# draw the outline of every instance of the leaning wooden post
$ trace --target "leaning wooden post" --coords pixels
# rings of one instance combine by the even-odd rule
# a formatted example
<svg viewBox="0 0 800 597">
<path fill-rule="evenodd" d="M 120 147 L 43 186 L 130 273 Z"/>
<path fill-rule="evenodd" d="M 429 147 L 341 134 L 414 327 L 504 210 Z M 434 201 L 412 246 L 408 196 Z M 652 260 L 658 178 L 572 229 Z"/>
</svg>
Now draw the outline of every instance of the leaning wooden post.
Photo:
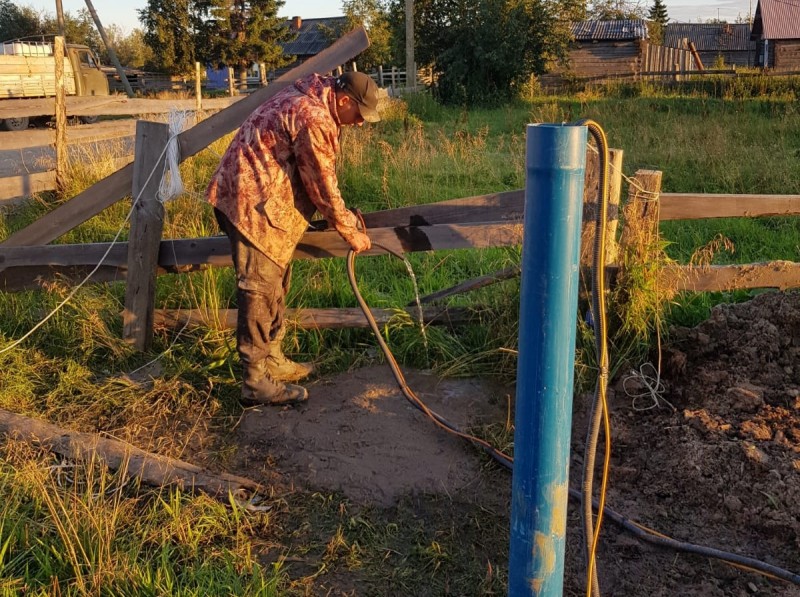
<svg viewBox="0 0 800 597">
<path fill-rule="evenodd" d="M 165 124 L 138 120 L 137 125 L 132 191 L 134 203 L 132 217 L 128 253 L 128 267 L 123 318 L 123 339 L 142 352 L 150 346 L 153 334 L 154 301 L 159 249 L 163 228 L 163 206 L 158 197 L 158 193 L 166 153 L 164 149 L 169 140 L 169 127 Z"/>
<path fill-rule="evenodd" d="M 55 119 L 56 125 L 55 142 L 56 164 L 56 189 L 59 196 L 63 195 L 66 185 L 67 153 L 66 128 L 67 122 L 65 81 L 64 76 L 64 59 L 65 55 L 64 38 L 56 35 L 54 42 L 55 74 Z"/>
</svg>

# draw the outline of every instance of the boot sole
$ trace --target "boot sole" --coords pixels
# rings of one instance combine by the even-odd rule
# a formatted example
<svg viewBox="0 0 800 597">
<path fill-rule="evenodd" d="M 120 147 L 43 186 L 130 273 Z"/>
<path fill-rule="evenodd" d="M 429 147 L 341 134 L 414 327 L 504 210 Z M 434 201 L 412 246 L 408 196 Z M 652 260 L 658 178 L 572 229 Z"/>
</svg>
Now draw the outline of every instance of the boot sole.
<svg viewBox="0 0 800 597">
<path fill-rule="evenodd" d="M 275 399 L 263 400 L 243 395 L 240 398 L 240 403 L 246 406 L 257 406 L 261 405 L 266 406 L 280 406 L 298 404 L 308 401 L 308 394 L 307 390 L 303 395 L 295 397 L 277 398 Z"/>
</svg>

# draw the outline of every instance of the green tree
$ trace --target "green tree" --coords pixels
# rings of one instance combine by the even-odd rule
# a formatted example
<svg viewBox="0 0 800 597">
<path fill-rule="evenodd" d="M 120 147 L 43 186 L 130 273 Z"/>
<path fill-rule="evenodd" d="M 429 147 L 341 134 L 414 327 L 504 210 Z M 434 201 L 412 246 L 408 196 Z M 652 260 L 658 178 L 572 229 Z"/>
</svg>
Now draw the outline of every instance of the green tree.
<svg viewBox="0 0 800 597">
<path fill-rule="evenodd" d="M 669 20 L 668 12 L 663 0 L 654 0 L 653 6 L 651 6 L 647 15 L 648 21 L 649 36 L 651 43 L 662 44 L 665 30 Z"/>
<path fill-rule="evenodd" d="M 190 12 L 190 0 L 148 0 L 146 7 L 138 11 L 139 19 L 143 26 L 145 43 L 152 49 L 152 60 L 145 65 L 147 69 L 173 74 L 186 74 L 194 71 L 195 54 L 193 25 L 194 21 Z"/>
<path fill-rule="evenodd" d="M 207 63 L 234 67 L 239 73 L 240 85 L 246 85 L 247 69 L 255 63 L 264 63 L 268 70 L 279 68 L 289 63 L 288 58 L 283 53 L 281 42 L 289 40 L 292 34 L 286 24 L 285 19 L 277 16 L 277 12 L 283 5 L 283 0 L 203 0 L 197 3 L 196 27 L 198 28 L 198 40 L 204 48 L 197 53 Z"/>
<path fill-rule="evenodd" d="M 342 5 L 345 15 L 345 24 L 323 29 L 330 41 L 334 41 L 353 29 L 363 26 L 367 32 L 370 40 L 370 47 L 354 59 L 361 70 L 367 71 L 376 69 L 380 65 L 389 64 L 393 58 L 392 30 L 389 19 L 388 9 L 381 0 L 344 0 Z"/>
<path fill-rule="evenodd" d="M 40 15 L 35 10 L 28 6 L 19 7 L 10 0 L 0 0 L 0 42 L 15 39 L 28 37 L 42 34 L 40 20 Z"/>
<path fill-rule="evenodd" d="M 145 42 L 145 35 L 143 29 L 135 28 L 128 34 L 120 25 L 112 24 L 106 27 L 106 34 L 116 53 L 121 64 L 128 67 L 142 69 L 145 65 L 153 62 L 153 52 Z M 111 63 L 107 50 L 103 48 L 98 55 L 102 63 L 107 64 Z"/>
<path fill-rule="evenodd" d="M 103 48 L 102 41 L 90 13 L 87 8 L 81 8 L 75 16 L 69 12 L 64 12 L 65 39 L 67 43 L 78 44 L 83 44 L 91 47 L 94 51 L 99 53 Z M 41 17 L 41 28 L 45 34 L 54 35 L 58 33 L 58 24 L 57 17 L 52 13 L 47 13 Z"/>
<path fill-rule="evenodd" d="M 436 81 L 434 91 L 442 102 L 470 105 L 499 103 L 513 96 L 520 84 L 527 82 L 531 74 L 543 74 L 549 61 L 569 39 L 556 33 L 556 18 L 558 14 L 548 0 L 415 0 L 415 56 L 418 64 L 431 67 Z M 394 0 L 390 10 L 398 52 L 405 44 L 404 21 L 404 0 Z"/>
<path fill-rule="evenodd" d="M 647 16 L 649 20 L 660 23 L 663 28 L 669 23 L 669 18 L 666 5 L 665 5 L 663 0 L 654 0 L 653 4 L 650 8 Z"/>
<path fill-rule="evenodd" d="M 589 9 L 589 18 L 596 20 L 613 20 L 636 19 L 643 19 L 645 16 L 645 9 L 638 4 L 634 4 L 628 0 L 594 0 Z"/>
</svg>

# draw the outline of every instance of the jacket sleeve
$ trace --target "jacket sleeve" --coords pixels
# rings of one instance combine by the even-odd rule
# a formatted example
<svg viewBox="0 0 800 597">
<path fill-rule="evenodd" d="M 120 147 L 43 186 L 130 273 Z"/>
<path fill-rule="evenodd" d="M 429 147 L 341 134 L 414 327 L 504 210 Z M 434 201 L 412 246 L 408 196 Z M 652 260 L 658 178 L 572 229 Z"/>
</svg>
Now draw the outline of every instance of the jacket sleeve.
<svg viewBox="0 0 800 597">
<path fill-rule="evenodd" d="M 337 129 L 324 121 L 309 119 L 299 128 L 295 141 L 295 155 L 301 179 L 309 198 L 327 221 L 348 243 L 358 230 L 358 221 L 354 214 L 348 210 L 341 195 L 335 170 L 336 150 L 338 146 Z"/>
</svg>

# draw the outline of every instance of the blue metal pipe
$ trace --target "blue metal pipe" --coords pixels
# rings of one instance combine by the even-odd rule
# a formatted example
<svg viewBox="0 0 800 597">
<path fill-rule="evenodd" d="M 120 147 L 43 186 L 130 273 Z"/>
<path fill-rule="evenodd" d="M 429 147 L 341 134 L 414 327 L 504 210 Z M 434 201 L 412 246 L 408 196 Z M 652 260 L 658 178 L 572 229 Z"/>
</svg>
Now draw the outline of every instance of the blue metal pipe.
<svg viewBox="0 0 800 597">
<path fill-rule="evenodd" d="M 563 589 L 564 555 L 567 515 L 569 458 L 579 267 L 580 236 L 587 136 L 586 126 L 540 124 L 527 126 L 525 210 L 522 254 L 518 368 L 517 376 L 509 574 L 509 597 L 532 596 L 561 597 Z"/>
</svg>

